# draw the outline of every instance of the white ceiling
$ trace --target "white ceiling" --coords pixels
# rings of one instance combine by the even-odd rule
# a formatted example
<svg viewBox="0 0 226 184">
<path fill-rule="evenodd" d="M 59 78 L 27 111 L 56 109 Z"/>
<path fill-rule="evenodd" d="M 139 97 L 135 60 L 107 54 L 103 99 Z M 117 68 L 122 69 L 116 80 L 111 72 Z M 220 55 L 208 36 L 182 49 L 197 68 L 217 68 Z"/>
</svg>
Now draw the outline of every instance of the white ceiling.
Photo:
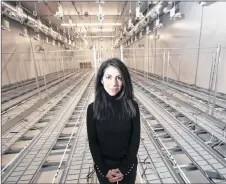
<svg viewBox="0 0 226 184">
<path fill-rule="evenodd" d="M 24 1 L 20 4 L 31 12 L 36 11 L 41 20 L 43 20 L 48 23 L 51 22 L 51 24 L 56 30 L 57 26 L 60 30 L 64 30 L 60 23 L 68 23 L 69 18 L 71 17 L 73 23 L 98 23 L 98 17 L 97 17 L 99 10 L 99 4 L 94 1 L 90 2 L 86 1 L 78 2 L 77 1 L 71 2 L 60 2 L 63 9 L 64 15 L 63 19 L 58 19 L 54 16 L 58 8 L 58 1 L 53 2 L 41 1 Z M 103 23 L 114 23 L 118 22 L 124 24 L 127 19 L 128 19 L 130 6 L 131 6 L 132 14 L 135 15 L 135 10 L 136 2 L 131 2 L 122 1 L 118 2 L 109 2 L 101 3 L 103 13 L 104 17 Z M 91 34 L 95 36 L 98 31 L 98 27 L 89 27 L 85 26 L 81 28 L 82 33 L 87 30 L 91 31 L 90 35 Z M 114 34 L 115 26 L 104 27 L 104 35 L 110 35 Z M 123 28 L 123 26 L 116 26 L 119 30 Z M 84 16 L 85 12 L 88 12 L 88 17 Z"/>
</svg>

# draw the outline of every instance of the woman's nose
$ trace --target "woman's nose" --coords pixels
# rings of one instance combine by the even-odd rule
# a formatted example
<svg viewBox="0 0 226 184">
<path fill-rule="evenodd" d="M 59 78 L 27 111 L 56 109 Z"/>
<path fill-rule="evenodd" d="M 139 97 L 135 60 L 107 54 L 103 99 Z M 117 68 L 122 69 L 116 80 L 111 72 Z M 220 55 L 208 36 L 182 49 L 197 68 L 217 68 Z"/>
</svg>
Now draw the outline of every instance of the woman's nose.
<svg viewBox="0 0 226 184">
<path fill-rule="evenodd" d="M 115 85 L 113 86 L 118 85 L 118 83 L 117 79 L 112 79 L 111 83 L 112 81 L 112 85 Z"/>
</svg>

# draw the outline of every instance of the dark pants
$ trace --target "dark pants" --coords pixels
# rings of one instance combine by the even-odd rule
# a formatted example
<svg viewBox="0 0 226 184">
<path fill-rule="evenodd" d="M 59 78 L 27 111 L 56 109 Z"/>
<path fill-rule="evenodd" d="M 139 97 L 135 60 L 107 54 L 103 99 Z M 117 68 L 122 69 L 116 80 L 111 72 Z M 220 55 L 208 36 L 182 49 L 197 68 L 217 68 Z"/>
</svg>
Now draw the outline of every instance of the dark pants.
<svg viewBox="0 0 226 184">
<path fill-rule="evenodd" d="M 130 175 L 123 176 L 123 180 L 119 181 L 118 184 L 135 184 L 136 177 L 137 171 L 137 166 L 133 168 L 129 174 Z M 105 159 L 105 163 L 109 169 L 109 170 L 118 168 L 120 164 L 120 160 L 113 160 Z M 108 178 L 104 177 L 101 176 L 97 170 L 95 164 L 94 166 L 96 173 L 97 176 L 100 183 L 101 184 L 114 184 L 110 182 L 109 182 Z M 117 182 L 113 183 L 116 184 L 117 184 Z"/>
</svg>

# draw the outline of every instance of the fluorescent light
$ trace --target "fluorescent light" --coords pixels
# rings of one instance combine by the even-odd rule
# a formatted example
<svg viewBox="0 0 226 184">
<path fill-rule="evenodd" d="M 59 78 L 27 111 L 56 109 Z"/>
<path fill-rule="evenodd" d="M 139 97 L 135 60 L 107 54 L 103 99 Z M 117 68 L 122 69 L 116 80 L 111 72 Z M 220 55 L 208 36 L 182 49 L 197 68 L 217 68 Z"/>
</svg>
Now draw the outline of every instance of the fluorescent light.
<svg viewBox="0 0 226 184">
<path fill-rule="evenodd" d="M 90 37 L 95 38 L 101 38 L 99 37 L 108 38 L 114 38 L 116 36 L 85 36 L 85 38 L 92 38 Z"/>
<path fill-rule="evenodd" d="M 3 24 L 2 28 L 5 30 L 10 31 L 10 25 L 8 20 L 4 19 L 3 20 Z"/>
<path fill-rule="evenodd" d="M 74 26 L 80 26 L 78 27 L 83 26 L 119 26 L 122 24 L 120 23 L 105 23 L 101 24 L 97 23 L 77 23 L 79 24 L 71 23 L 73 24 L 66 23 L 62 23 L 61 26 L 69 27 Z"/>
<path fill-rule="evenodd" d="M 94 32 L 97 33 L 95 32 L 99 33 L 104 32 L 102 33 L 109 32 L 113 32 L 113 30 L 111 29 L 101 29 L 103 30 L 98 29 L 95 29 L 91 30 L 87 31 L 90 32 L 90 33 Z M 85 30 L 81 30 L 81 31 L 78 32 L 84 33 L 88 32 Z"/>
</svg>

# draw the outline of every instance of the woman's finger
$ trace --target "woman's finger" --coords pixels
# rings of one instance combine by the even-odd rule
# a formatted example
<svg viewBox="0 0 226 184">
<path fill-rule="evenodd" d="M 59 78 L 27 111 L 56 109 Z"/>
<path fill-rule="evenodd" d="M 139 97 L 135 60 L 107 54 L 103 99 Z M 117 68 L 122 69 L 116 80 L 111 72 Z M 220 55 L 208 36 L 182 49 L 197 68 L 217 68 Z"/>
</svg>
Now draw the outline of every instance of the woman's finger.
<svg viewBox="0 0 226 184">
<path fill-rule="evenodd" d="M 110 182 L 114 182 L 121 181 L 123 178 L 123 176 L 119 176 L 121 177 L 116 177 L 109 179 Z"/>
</svg>

